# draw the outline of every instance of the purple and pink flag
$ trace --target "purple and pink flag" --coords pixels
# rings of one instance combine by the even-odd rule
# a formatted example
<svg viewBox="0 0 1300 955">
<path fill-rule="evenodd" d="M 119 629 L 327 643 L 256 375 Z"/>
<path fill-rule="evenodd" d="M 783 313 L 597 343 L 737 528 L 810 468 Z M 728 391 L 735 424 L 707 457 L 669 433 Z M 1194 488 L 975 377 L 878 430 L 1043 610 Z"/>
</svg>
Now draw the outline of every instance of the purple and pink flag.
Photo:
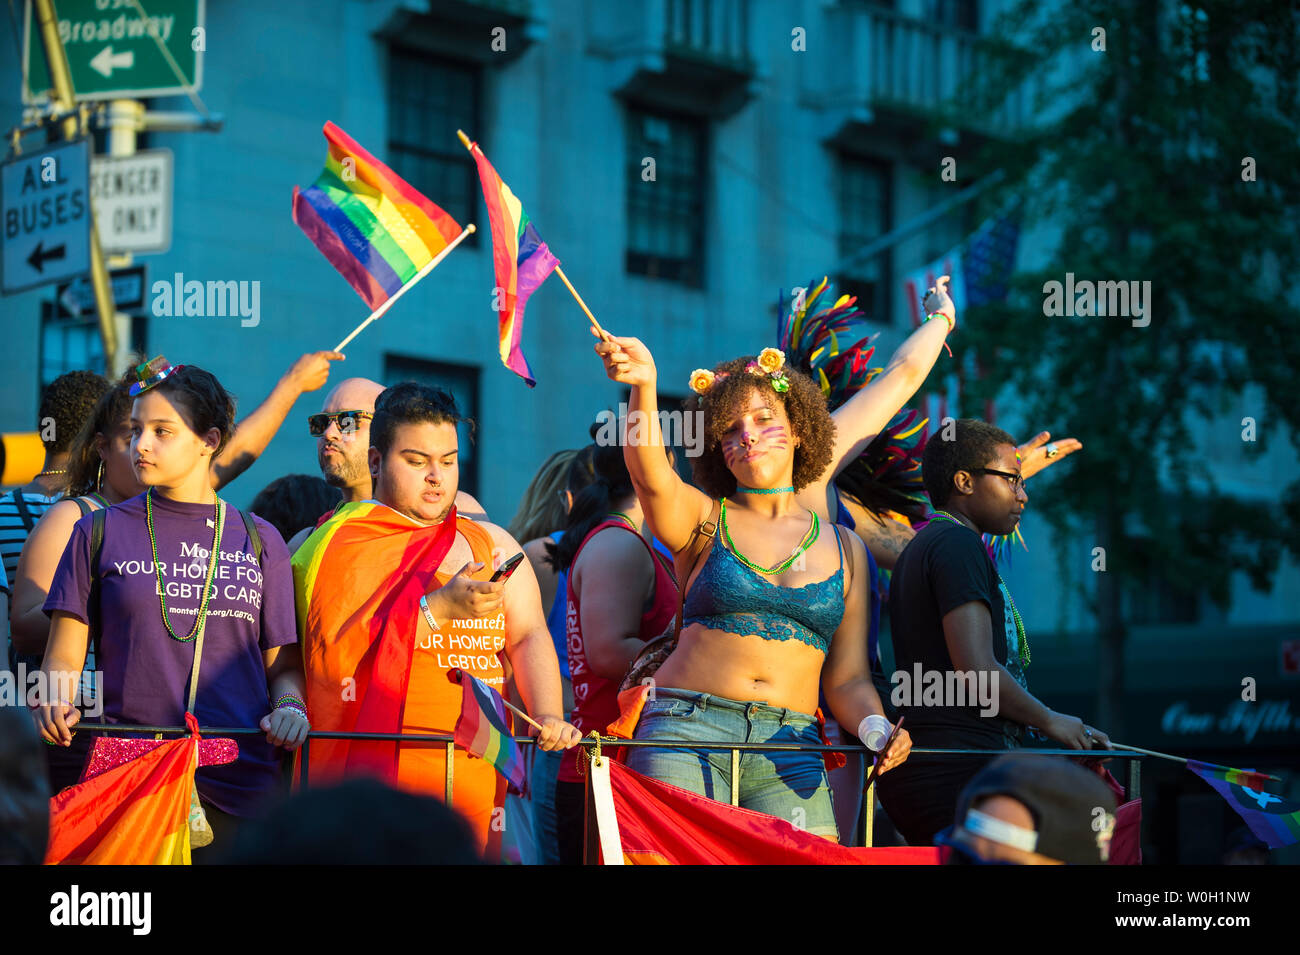
<svg viewBox="0 0 1300 955">
<path fill-rule="evenodd" d="M 560 263 L 542 240 L 521 204 L 501 179 L 476 142 L 469 146 L 478 168 L 491 229 L 495 277 L 501 298 L 499 306 L 499 350 L 503 364 L 525 380 L 530 388 L 536 384 L 521 347 L 524 310 L 527 300 Z"/>
</svg>

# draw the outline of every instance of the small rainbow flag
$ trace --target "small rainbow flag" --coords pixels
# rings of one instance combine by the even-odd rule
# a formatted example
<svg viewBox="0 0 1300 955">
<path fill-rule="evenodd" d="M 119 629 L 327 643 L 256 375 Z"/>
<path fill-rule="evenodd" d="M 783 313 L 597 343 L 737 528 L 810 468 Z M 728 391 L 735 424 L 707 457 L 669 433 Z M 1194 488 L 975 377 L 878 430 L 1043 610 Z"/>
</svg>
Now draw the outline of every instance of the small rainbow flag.
<svg viewBox="0 0 1300 955">
<path fill-rule="evenodd" d="M 331 121 L 322 128 L 328 144 L 327 163 L 314 184 L 302 190 L 294 186 L 292 212 L 294 221 L 373 311 L 403 287 L 462 231 L 454 219 L 359 145 Z"/>
<path fill-rule="evenodd" d="M 492 237 L 495 279 L 503 299 L 499 306 L 499 346 L 501 360 L 505 366 L 523 378 L 530 388 L 536 384 L 521 348 L 524 308 L 529 297 L 559 264 L 539 235 L 519 201 L 501 179 L 476 142 L 469 146 L 476 162 L 488 211 Z"/>
<path fill-rule="evenodd" d="M 459 669 L 448 670 L 448 681 L 460 684 L 463 690 L 462 710 L 454 729 L 455 743 L 465 749 L 473 756 L 482 758 L 493 765 L 508 781 L 511 792 L 522 793 L 526 775 L 525 763 L 519 747 L 514 741 L 503 701 L 495 690 L 474 676 Z"/>
<path fill-rule="evenodd" d="M 1300 842 L 1300 804 L 1264 790 L 1264 786 L 1268 781 L 1263 774 L 1204 763 L 1189 759 L 1186 767 L 1214 788 L 1242 818 L 1253 833 L 1271 848 L 1278 848 Z"/>
</svg>

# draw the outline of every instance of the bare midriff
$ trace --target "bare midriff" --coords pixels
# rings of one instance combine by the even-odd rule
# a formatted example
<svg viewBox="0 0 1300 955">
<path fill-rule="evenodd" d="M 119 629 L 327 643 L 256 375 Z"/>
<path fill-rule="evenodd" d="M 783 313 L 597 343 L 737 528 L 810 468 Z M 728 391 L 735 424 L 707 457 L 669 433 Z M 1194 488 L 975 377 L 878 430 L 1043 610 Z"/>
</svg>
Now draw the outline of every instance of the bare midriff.
<svg viewBox="0 0 1300 955">
<path fill-rule="evenodd" d="M 777 641 L 750 635 L 739 635 L 692 624 L 683 628 L 677 647 L 654 675 L 655 683 L 661 687 L 682 689 L 742 701 L 762 702 L 808 714 L 814 713 L 818 705 L 819 679 L 826 655 L 813 647 L 797 641 Z"/>
</svg>

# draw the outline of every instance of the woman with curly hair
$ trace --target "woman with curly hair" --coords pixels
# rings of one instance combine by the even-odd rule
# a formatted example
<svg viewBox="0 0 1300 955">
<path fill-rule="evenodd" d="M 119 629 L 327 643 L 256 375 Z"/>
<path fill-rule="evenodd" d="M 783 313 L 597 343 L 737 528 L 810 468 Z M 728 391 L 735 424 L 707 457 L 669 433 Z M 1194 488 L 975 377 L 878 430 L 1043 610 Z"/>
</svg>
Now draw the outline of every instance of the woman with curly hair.
<svg viewBox="0 0 1300 955">
<path fill-rule="evenodd" d="M 645 704 L 635 734 L 636 739 L 821 743 L 817 710 L 819 685 L 835 718 L 867 738 L 884 711 L 870 679 L 864 640 L 869 589 L 866 554 L 860 539 L 835 525 L 825 534 L 821 517 L 836 462 L 850 460 L 861 447 L 841 440 L 819 388 L 803 374 L 784 368 L 784 355 L 774 348 L 693 373 L 686 413 L 703 415 L 704 453 L 692 461 L 698 491 L 678 478 L 663 453 L 656 396 L 657 370 L 648 349 L 636 338 L 605 338 L 595 346 L 610 378 L 631 387 L 624 454 L 636 494 L 654 534 L 676 553 L 677 578 L 686 586 L 678 644 L 655 674 L 654 699 Z M 824 758 L 817 752 L 748 752 L 741 755 L 739 780 L 733 779 L 728 752 L 641 747 L 632 748 L 628 766 L 646 775 L 715 798 L 800 823 L 808 832 L 838 838 Z M 874 389 L 877 408 L 861 401 L 849 410 L 854 434 L 878 431 L 918 386 L 934 357 L 948 329 L 927 322 L 896 355 L 889 375 Z M 884 772 L 907 759 L 911 739 L 903 729 L 881 759 Z"/>
</svg>

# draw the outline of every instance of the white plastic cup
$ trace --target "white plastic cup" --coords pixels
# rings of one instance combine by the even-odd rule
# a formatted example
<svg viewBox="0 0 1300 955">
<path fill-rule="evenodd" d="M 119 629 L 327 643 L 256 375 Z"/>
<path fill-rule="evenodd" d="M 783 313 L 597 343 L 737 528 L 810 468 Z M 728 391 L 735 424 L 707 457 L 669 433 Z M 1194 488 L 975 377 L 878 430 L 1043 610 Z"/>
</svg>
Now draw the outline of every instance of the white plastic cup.
<svg viewBox="0 0 1300 955">
<path fill-rule="evenodd" d="M 858 726 L 858 736 L 866 747 L 874 752 L 878 752 L 882 749 L 892 730 L 892 726 L 886 717 L 875 714 L 865 717 Z"/>
</svg>

